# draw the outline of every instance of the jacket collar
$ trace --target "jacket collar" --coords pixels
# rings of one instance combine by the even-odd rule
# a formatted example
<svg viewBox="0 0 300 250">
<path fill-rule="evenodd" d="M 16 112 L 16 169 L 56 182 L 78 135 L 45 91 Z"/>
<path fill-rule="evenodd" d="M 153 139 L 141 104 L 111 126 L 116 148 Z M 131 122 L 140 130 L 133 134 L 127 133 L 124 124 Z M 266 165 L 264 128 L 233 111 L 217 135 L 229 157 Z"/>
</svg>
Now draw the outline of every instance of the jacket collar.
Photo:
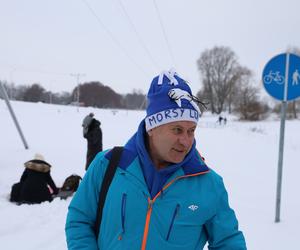
<svg viewBox="0 0 300 250">
<path fill-rule="evenodd" d="M 208 166 L 205 164 L 196 148 L 196 141 L 195 139 L 192 148 L 183 161 L 177 164 L 173 164 L 164 169 L 160 170 L 161 171 L 167 171 L 168 173 L 168 169 L 177 169 L 182 168 L 183 170 L 183 175 L 187 175 L 200 173 L 205 172 L 209 170 Z M 139 126 L 138 130 L 134 136 L 132 138 L 136 145 L 135 149 L 142 160 L 142 161 L 151 162 L 153 166 L 153 164 L 148 152 L 146 149 L 145 136 L 146 133 L 145 128 L 145 123 L 146 122 L 142 121 Z"/>
</svg>

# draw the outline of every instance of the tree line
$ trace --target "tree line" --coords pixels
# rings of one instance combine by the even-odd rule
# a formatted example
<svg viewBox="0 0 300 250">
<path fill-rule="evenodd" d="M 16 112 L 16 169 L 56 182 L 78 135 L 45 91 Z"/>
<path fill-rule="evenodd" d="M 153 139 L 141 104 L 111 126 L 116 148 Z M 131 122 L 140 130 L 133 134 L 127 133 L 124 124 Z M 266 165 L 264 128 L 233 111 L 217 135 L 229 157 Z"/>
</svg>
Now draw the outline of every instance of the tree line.
<svg viewBox="0 0 300 250">
<path fill-rule="evenodd" d="M 12 83 L 4 83 L 9 99 L 30 102 L 39 102 L 55 104 L 88 106 L 100 108 L 136 109 L 144 109 L 146 104 L 145 100 L 146 96 L 139 90 L 134 90 L 130 93 L 125 95 L 119 94 L 109 87 L 97 81 L 85 82 L 76 87 L 70 92 L 54 93 L 43 88 L 38 82 L 28 86 L 24 85 L 17 86 Z M 79 94 L 79 100 L 78 97 L 78 92 Z"/>
<path fill-rule="evenodd" d="M 261 97 L 262 84 L 257 82 L 252 71 L 239 63 L 235 52 L 228 47 L 222 46 L 216 46 L 202 52 L 196 63 L 201 79 L 200 89 L 197 93 L 197 97 L 204 102 L 208 103 L 208 109 L 211 113 L 220 114 L 223 112 L 234 113 L 238 115 L 241 120 L 260 120 L 266 118 L 271 112 L 280 113 L 280 103 L 273 101 L 272 105 Z M 54 93 L 43 88 L 40 84 L 36 83 L 29 86 L 16 86 L 12 83 L 4 83 L 10 98 L 15 100 L 35 102 L 40 102 L 66 105 L 71 104 L 78 105 L 78 101 L 83 106 L 89 106 L 101 108 L 142 109 L 146 109 L 146 95 L 138 90 L 133 90 L 131 93 L 123 95 L 116 92 L 108 86 L 98 81 L 83 83 L 76 87 L 70 92 Z M 298 118 L 300 100 L 288 103 L 287 117 L 291 118 Z M 300 54 L 300 49 L 293 48 L 289 50 L 296 54 Z"/>
</svg>

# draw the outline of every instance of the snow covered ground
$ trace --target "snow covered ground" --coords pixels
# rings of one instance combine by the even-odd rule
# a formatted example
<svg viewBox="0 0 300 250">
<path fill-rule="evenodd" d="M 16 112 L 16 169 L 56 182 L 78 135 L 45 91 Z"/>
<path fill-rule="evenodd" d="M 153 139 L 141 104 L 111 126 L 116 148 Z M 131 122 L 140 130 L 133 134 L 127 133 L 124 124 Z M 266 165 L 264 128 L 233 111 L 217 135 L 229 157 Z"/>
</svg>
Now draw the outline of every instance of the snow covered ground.
<svg viewBox="0 0 300 250">
<path fill-rule="evenodd" d="M 52 176 L 58 186 L 61 186 L 65 178 L 73 173 L 83 176 L 86 150 L 86 142 L 82 136 L 81 123 L 84 116 L 92 111 L 102 124 L 104 148 L 109 148 L 115 145 L 123 145 L 135 131 L 140 121 L 144 116 L 144 112 L 139 111 L 113 110 L 105 110 L 89 108 L 80 108 L 69 106 L 50 105 L 38 103 L 11 102 L 29 146 L 29 150 L 25 150 L 4 101 L 0 99 L 0 248 L 7 250 L 57 250 L 66 249 L 64 226 L 69 200 L 55 200 L 51 203 L 47 202 L 39 205 L 27 205 L 17 206 L 8 201 L 8 197 L 12 184 L 18 181 L 23 171 L 23 163 L 31 159 L 36 152 L 43 154 L 45 158 L 52 166 Z M 239 122 L 230 116 L 226 126 L 219 126 L 216 122 L 217 118 L 207 113 L 203 117 L 196 132 L 197 146 L 199 150 L 205 158 L 208 165 L 222 175 L 228 190 L 231 205 L 235 210 L 240 222 L 240 228 L 244 232 L 249 250 L 266 250 L 299 249 L 298 244 L 300 233 L 299 227 L 300 219 L 299 177 L 300 173 L 299 163 L 300 149 L 300 121 L 286 121 L 281 214 L 281 223 L 274 223 L 278 152 L 279 130 L 280 121 L 246 122 Z"/>
</svg>

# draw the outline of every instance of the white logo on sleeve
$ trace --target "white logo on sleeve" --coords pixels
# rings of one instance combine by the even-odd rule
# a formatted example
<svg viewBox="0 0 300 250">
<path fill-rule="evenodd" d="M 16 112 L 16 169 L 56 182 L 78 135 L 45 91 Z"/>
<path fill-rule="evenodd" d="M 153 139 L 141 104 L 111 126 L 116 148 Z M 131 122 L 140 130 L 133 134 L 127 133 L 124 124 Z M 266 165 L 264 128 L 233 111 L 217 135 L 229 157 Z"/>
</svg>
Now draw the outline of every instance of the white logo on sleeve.
<svg viewBox="0 0 300 250">
<path fill-rule="evenodd" d="M 192 206 L 191 204 L 188 208 L 193 211 L 197 210 L 198 208 L 198 206 L 193 204 Z"/>
</svg>

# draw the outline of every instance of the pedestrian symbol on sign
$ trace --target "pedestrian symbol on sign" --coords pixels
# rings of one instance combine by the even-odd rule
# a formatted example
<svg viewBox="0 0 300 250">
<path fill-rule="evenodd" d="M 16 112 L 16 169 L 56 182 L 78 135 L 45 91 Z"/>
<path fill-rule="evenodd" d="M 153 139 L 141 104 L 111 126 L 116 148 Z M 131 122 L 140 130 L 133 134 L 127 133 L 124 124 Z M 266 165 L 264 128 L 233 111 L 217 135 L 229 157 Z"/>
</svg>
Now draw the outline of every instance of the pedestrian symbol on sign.
<svg viewBox="0 0 300 250">
<path fill-rule="evenodd" d="M 293 74 L 292 77 L 292 85 L 298 85 L 298 80 L 300 76 L 299 71 L 298 73 L 298 69 L 296 69 Z"/>
</svg>

